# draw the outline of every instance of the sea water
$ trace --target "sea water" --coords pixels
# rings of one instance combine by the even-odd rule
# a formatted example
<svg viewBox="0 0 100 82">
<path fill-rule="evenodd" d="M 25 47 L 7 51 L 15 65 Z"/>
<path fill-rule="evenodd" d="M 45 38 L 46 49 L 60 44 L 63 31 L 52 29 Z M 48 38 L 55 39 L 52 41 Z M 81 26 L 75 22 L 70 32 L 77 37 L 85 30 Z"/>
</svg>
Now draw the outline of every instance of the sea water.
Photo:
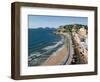
<svg viewBox="0 0 100 82">
<path fill-rule="evenodd" d="M 41 65 L 46 59 L 47 61 L 47 58 L 51 55 L 61 47 L 62 47 L 63 43 L 64 43 L 63 36 L 59 35 L 58 35 L 54 33 L 56 30 L 55 28 L 34 28 L 36 29 L 29 28 L 28 31 L 28 66 L 36 66 Z"/>
</svg>

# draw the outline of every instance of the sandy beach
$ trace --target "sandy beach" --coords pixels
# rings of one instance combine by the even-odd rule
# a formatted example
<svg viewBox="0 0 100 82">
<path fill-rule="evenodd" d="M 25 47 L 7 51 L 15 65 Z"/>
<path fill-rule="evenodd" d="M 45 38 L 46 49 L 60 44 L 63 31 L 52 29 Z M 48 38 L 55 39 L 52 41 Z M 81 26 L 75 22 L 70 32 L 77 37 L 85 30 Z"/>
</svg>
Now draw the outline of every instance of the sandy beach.
<svg viewBox="0 0 100 82">
<path fill-rule="evenodd" d="M 52 65 L 62 65 L 67 58 L 68 58 L 67 49 L 67 45 L 65 43 L 62 48 L 59 49 L 54 53 L 42 64 L 43 66 Z"/>
</svg>

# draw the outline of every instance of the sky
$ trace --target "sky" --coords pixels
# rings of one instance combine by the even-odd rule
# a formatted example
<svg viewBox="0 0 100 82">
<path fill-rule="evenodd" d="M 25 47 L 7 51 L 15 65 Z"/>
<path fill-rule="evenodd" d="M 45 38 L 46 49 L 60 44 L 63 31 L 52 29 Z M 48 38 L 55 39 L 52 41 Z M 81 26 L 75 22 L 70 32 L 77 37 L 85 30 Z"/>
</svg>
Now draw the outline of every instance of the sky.
<svg viewBox="0 0 100 82">
<path fill-rule="evenodd" d="M 48 16 L 44 15 L 46 16 L 40 15 L 29 15 L 28 18 L 28 24 L 29 28 L 33 28 L 44 27 L 42 28 L 49 27 L 57 28 L 61 25 L 74 24 L 80 24 L 87 25 L 88 23 L 88 18 L 86 17 L 78 17 L 64 16 Z"/>
</svg>

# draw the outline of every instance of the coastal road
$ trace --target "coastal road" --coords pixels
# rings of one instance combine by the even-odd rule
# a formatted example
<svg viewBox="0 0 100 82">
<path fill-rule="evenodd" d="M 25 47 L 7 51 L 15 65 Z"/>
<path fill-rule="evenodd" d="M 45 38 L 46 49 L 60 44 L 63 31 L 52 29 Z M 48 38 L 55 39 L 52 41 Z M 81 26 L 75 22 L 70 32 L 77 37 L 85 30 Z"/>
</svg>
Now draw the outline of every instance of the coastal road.
<svg viewBox="0 0 100 82">
<path fill-rule="evenodd" d="M 64 62 L 63 65 L 67 65 L 71 64 L 71 63 L 73 56 L 74 52 L 73 47 L 71 36 L 72 35 L 66 34 L 66 38 L 65 36 L 66 40 L 67 46 L 67 55 L 65 59 L 64 58 Z"/>
</svg>

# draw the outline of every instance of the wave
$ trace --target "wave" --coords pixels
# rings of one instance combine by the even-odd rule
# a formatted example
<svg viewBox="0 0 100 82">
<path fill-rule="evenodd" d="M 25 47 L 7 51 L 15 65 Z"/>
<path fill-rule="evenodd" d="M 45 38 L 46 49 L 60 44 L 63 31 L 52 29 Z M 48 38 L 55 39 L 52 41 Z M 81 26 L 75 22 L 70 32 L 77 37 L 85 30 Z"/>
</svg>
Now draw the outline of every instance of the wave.
<svg viewBox="0 0 100 82">
<path fill-rule="evenodd" d="M 41 55 L 43 55 L 38 52 L 30 54 L 30 56 L 28 56 L 28 60 L 30 63 L 30 61 L 40 57 Z"/>
<path fill-rule="evenodd" d="M 64 37 L 62 35 L 62 39 L 58 42 L 52 42 L 57 44 L 49 46 L 48 46 L 42 49 L 46 50 L 50 50 L 55 48 L 60 45 L 63 45 L 64 41 Z"/>
</svg>

